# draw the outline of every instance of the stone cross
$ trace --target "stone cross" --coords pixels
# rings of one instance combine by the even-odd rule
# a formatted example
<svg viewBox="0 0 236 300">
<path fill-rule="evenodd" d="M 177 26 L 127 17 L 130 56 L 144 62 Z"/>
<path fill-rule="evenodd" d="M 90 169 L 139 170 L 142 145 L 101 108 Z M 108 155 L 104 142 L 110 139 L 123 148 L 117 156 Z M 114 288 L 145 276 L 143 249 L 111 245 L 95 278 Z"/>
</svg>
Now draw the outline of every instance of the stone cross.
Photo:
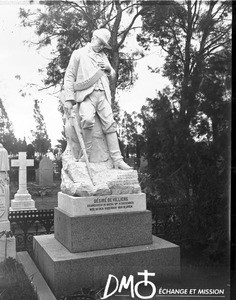
<svg viewBox="0 0 236 300">
<path fill-rule="evenodd" d="M 12 162 L 11 166 L 15 167 L 19 167 L 19 188 L 16 194 L 15 195 L 14 200 L 11 200 L 11 210 L 24 210 L 35 209 L 35 201 L 31 199 L 31 195 L 28 193 L 27 186 L 27 167 L 30 166 L 34 166 L 34 160 L 32 159 L 27 159 L 26 156 L 26 152 L 19 152 L 19 159 L 10 161 Z"/>
<path fill-rule="evenodd" d="M 26 152 L 19 152 L 19 159 L 17 160 L 12 160 L 11 162 L 13 167 L 19 167 L 19 190 L 16 192 L 19 194 L 28 194 L 27 185 L 27 167 L 30 166 L 34 166 L 34 160 L 32 159 L 26 159 Z"/>
</svg>

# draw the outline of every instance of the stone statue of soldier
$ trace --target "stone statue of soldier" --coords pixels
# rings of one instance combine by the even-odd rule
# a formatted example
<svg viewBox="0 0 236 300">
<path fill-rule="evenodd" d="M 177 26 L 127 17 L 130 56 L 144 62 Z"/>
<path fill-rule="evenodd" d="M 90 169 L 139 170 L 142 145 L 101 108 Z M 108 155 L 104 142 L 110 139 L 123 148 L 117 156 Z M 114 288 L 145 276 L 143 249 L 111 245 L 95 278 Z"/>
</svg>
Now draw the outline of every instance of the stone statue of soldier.
<svg viewBox="0 0 236 300">
<path fill-rule="evenodd" d="M 93 130 L 95 124 L 96 116 L 98 116 L 102 130 L 105 135 L 108 149 L 114 168 L 124 170 L 131 170 L 132 168 L 125 163 L 121 154 L 118 141 L 116 123 L 113 117 L 113 113 L 111 107 L 111 97 L 109 83 L 109 77 L 112 81 L 115 76 L 115 72 L 103 50 L 104 48 L 111 49 L 111 47 L 108 43 L 110 39 L 111 35 L 109 30 L 102 28 L 94 31 L 91 41 L 84 47 L 74 51 L 71 56 L 64 78 L 64 98 L 63 102 L 66 113 L 69 119 L 73 111 L 73 107 L 77 112 L 78 122 L 81 127 L 85 147 L 88 160 L 90 160 L 92 145 Z M 73 156 L 81 162 L 85 161 L 84 154 L 79 159 L 77 155 Z"/>
</svg>

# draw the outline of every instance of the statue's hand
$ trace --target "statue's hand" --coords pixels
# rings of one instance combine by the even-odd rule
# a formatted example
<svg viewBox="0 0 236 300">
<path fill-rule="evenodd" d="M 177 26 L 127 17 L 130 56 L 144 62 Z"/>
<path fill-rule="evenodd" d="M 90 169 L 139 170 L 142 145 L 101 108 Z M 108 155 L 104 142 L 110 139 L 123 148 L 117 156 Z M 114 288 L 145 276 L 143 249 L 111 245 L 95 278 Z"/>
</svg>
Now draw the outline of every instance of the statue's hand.
<svg viewBox="0 0 236 300">
<path fill-rule="evenodd" d="M 71 110 L 72 112 L 73 105 L 72 101 L 66 101 L 64 104 L 66 114 L 68 115 L 66 116 L 70 116 L 71 114 Z"/>
<path fill-rule="evenodd" d="M 98 63 L 98 64 L 101 69 L 101 70 L 105 71 L 110 72 L 111 69 L 109 64 L 105 62 L 103 60 Z"/>
</svg>

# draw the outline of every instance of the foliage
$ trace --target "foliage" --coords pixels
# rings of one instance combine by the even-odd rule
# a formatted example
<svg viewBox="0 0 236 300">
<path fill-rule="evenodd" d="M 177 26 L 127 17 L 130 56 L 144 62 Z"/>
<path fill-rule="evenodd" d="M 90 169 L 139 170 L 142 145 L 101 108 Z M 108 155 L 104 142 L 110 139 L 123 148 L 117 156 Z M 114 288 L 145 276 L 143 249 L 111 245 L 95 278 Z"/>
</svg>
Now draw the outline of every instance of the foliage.
<svg viewBox="0 0 236 300">
<path fill-rule="evenodd" d="M 2 100 L 0 98 L 0 141 L 8 152 L 10 154 L 16 154 L 20 151 L 26 151 L 26 141 L 24 140 L 18 139 L 15 137 L 13 128 L 12 124 L 9 119 L 8 115 L 6 111 Z"/>
<path fill-rule="evenodd" d="M 30 282 L 25 273 L 22 265 L 13 258 L 7 258 L 4 262 L 0 263 L 0 274 L 3 275 L 3 279 L 0 285 L 0 293 L 1 299 L 8 300 L 14 299 L 15 300 L 23 300 L 21 299 L 30 300 L 38 300 L 37 294 Z"/>
<path fill-rule="evenodd" d="M 199 100 L 199 91 L 201 87 L 207 80 L 205 74 L 209 67 L 210 60 L 217 56 L 221 56 L 222 49 L 225 51 L 230 51 L 230 37 L 231 29 L 230 16 L 231 6 L 229 1 L 195 1 L 171 1 L 165 2 L 161 1 L 145 5 L 143 13 L 144 21 L 143 29 L 144 33 L 139 39 L 141 43 L 147 47 L 152 42 L 159 44 L 166 53 L 166 61 L 164 67 L 164 75 L 170 79 L 174 87 L 174 92 L 172 96 L 173 106 L 179 111 L 178 120 L 179 136 L 184 142 L 189 136 L 190 132 L 189 127 L 198 110 Z"/>
<path fill-rule="evenodd" d="M 120 137 L 122 151 L 125 158 L 128 158 L 133 155 L 136 159 L 139 167 L 141 154 L 144 145 L 144 141 L 143 137 L 139 132 L 141 128 L 141 121 L 138 114 L 135 111 L 131 114 L 124 112 L 124 114 L 123 119 L 122 117 L 120 121 L 119 134 L 119 139 Z"/>
<path fill-rule="evenodd" d="M 34 107 L 34 117 L 36 124 L 36 129 L 34 132 L 33 130 L 31 131 L 34 138 L 34 140 L 32 143 L 32 144 L 34 147 L 36 152 L 38 152 L 40 156 L 42 156 L 47 153 L 47 152 L 51 147 L 51 142 L 48 136 L 44 119 L 43 115 L 41 113 L 39 104 L 38 100 L 35 100 Z"/>
<path fill-rule="evenodd" d="M 4 147 L 8 152 L 10 151 L 14 151 L 11 147 L 11 145 L 16 144 L 16 139 L 13 130 L 12 125 L 10 121 L 2 101 L 0 98 L 0 114 L 1 112 L 0 119 L 0 140 Z"/>
<path fill-rule="evenodd" d="M 230 6 L 228 1 L 167 1 L 169 2 L 150 3 L 144 7 L 144 34 L 138 39 L 146 48 L 157 42 L 166 52 L 166 59 L 164 67 L 164 75 L 170 79 L 173 86 L 158 94 L 155 99 L 148 99 L 148 105 L 143 107 L 141 113 L 143 121 L 143 134 L 145 141 L 145 150 L 149 165 L 149 179 L 145 187 L 149 200 L 160 203 L 176 202 L 180 205 L 187 203 L 188 213 L 179 215 L 182 224 L 181 231 L 181 246 L 186 249 L 193 249 L 206 253 L 211 260 L 221 259 L 227 251 L 228 243 L 228 187 L 229 181 L 227 167 L 229 163 L 230 117 L 230 78 L 231 74 L 230 29 L 230 23 L 227 19 L 230 14 Z"/>
<path fill-rule="evenodd" d="M 228 181 L 227 166 L 229 162 L 227 158 L 227 146 L 219 144 L 222 139 L 228 139 L 224 136 L 230 135 L 227 129 L 222 132 L 219 124 L 218 140 L 213 142 L 209 142 L 189 140 L 188 144 L 183 146 L 177 137 L 176 120 L 175 112 L 171 110 L 170 103 L 167 96 L 160 93 L 158 98 L 153 100 L 149 99 L 149 106 L 142 109 L 142 114 L 144 122 L 144 130 L 143 134 L 146 141 L 146 154 L 149 164 L 149 179 L 142 182 L 142 188 L 146 192 L 149 204 L 154 207 L 163 204 L 174 203 L 178 206 L 186 204 L 188 208 L 187 213 L 183 214 L 179 211 L 177 217 L 180 218 L 182 225 L 180 243 L 183 249 L 192 249 L 204 251 L 208 254 L 209 258 L 216 259 L 222 258 L 227 250 L 228 242 Z M 169 230 L 166 237 L 172 236 Z"/>
<path fill-rule="evenodd" d="M 105 27 L 111 31 L 112 35 L 110 43 L 113 50 L 109 54 L 112 66 L 120 77 L 111 82 L 112 102 L 115 103 L 115 94 L 116 86 L 120 84 L 124 84 L 124 81 L 133 81 L 132 72 L 132 53 L 125 57 L 118 52 L 122 49 L 126 39 L 133 27 L 135 21 L 141 14 L 141 8 L 136 1 L 120 1 L 115 0 L 105 1 L 97 1 L 86 0 L 82 1 L 41 1 L 45 5 L 35 13 L 21 9 L 20 14 L 23 26 L 35 26 L 36 33 L 39 37 L 38 47 L 47 46 L 51 44 L 56 44 L 56 49 L 53 53 L 54 57 L 47 66 L 47 77 L 44 82 L 47 86 L 63 85 L 63 81 L 64 73 L 69 61 L 70 56 L 73 50 L 83 46 L 91 40 L 93 30 Z"/>
</svg>

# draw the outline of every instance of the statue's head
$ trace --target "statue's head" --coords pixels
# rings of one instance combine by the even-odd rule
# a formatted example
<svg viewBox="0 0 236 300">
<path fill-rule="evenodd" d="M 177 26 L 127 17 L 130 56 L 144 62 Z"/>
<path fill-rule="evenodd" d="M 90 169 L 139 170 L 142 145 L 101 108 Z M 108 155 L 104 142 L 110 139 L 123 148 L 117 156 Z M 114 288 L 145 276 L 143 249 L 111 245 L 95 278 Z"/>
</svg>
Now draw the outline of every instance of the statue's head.
<svg viewBox="0 0 236 300">
<path fill-rule="evenodd" d="M 101 51 L 104 48 L 111 49 L 111 47 L 108 42 L 109 42 L 111 35 L 110 31 L 109 30 L 105 28 L 101 28 L 94 31 L 93 34 L 92 43 L 97 45 L 97 46 L 101 48 Z"/>
</svg>

